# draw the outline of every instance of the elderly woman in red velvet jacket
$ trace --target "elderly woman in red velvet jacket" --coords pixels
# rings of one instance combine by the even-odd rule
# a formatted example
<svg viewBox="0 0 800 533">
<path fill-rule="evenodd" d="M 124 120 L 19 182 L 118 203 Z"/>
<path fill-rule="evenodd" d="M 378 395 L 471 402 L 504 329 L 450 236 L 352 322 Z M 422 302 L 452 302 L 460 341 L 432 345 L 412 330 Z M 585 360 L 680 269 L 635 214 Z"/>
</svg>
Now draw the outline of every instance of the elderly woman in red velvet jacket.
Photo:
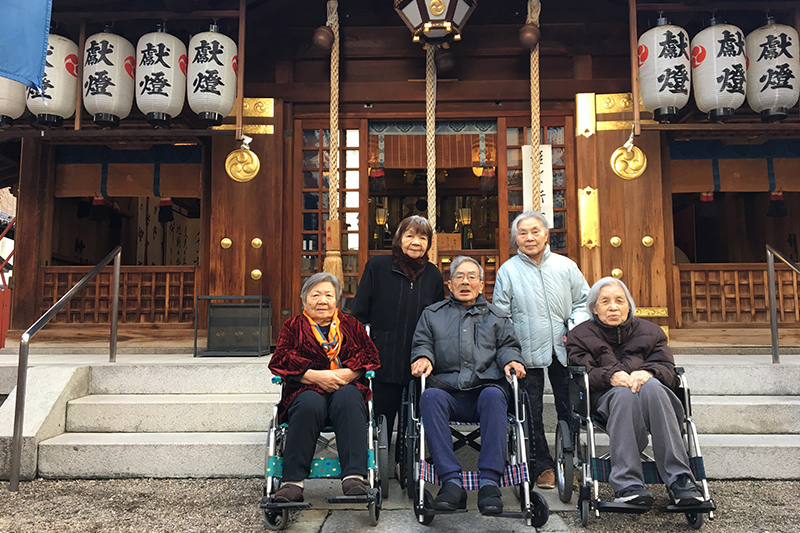
<svg viewBox="0 0 800 533">
<path fill-rule="evenodd" d="M 282 486 L 275 494 L 275 501 L 303 502 L 303 480 L 308 476 L 316 442 L 322 428 L 329 423 L 334 427 L 343 477 L 342 490 L 345 495 L 353 496 L 366 493 L 369 487 L 365 480 L 367 472 L 367 402 L 371 395 L 364 374 L 380 367 L 378 352 L 363 326 L 358 320 L 338 311 L 337 306 L 341 296 L 341 286 L 337 277 L 328 273 L 318 273 L 308 279 L 301 290 L 304 312 L 283 324 L 276 350 L 269 364 L 270 370 L 285 380 L 284 393 L 278 408 L 280 422 L 288 422 Z"/>
</svg>

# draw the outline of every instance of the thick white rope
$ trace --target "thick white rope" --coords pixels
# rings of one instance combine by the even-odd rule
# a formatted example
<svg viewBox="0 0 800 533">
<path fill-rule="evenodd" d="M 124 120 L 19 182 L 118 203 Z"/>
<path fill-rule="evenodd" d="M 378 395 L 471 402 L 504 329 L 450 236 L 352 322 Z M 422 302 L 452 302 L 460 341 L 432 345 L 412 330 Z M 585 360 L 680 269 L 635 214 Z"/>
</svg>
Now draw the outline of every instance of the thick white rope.
<svg viewBox="0 0 800 533">
<path fill-rule="evenodd" d="M 436 151 L 435 138 L 436 116 L 436 98 L 437 76 L 434 55 L 437 46 L 429 45 L 426 52 L 426 144 L 427 166 L 427 184 L 428 220 L 435 233 L 436 229 L 436 208 L 437 204 L 436 191 Z M 428 258 L 436 264 L 438 260 L 438 248 L 435 236 Z"/>
<path fill-rule="evenodd" d="M 327 4 L 328 14 L 327 24 L 333 32 L 334 39 L 331 51 L 331 70 L 330 127 L 330 149 L 329 172 L 329 220 L 339 220 L 339 214 L 339 96 L 339 47 L 340 41 L 338 17 L 338 0 L 329 0 Z"/>
<path fill-rule="evenodd" d="M 539 44 L 531 50 L 530 57 L 531 115 L 531 140 L 532 148 L 531 152 L 533 175 L 533 211 L 541 212 L 541 183 L 539 170 L 540 138 L 540 98 L 539 75 Z M 538 27 L 541 8 L 541 4 L 539 0 L 529 0 L 527 23 L 535 23 Z"/>
</svg>

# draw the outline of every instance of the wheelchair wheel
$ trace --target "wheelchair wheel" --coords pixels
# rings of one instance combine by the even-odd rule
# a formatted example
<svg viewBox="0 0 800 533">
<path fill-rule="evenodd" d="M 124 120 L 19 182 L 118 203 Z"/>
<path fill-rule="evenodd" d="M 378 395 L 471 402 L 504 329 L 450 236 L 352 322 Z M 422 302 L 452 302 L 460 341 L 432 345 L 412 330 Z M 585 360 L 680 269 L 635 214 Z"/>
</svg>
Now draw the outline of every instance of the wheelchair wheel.
<svg viewBox="0 0 800 533">
<path fill-rule="evenodd" d="M 265 509 L 264 513 L 268 529 L 275 531 L 277 531 L 285 529 L 288 523 L 288 515 L 289 513 L 287 509 L 279 510 L 273 510 Z"/>
<path fill-rule="evenodd" d="M 375 526 L 378 524 L 380 513 L 382 506 L 382 491 L 380 485 L 376 490 L 376 500 L 372 502 L 368 505 L 368 508 L 370 520 L 370 525 Z"/>
<path fill-rule="evenodd" d="M 688 525 L 693 529 L 700 529 L 704 522 L 704 517 L 703 513 L 690 513 L 686 512 L 685 515 Z"/>
<path fill-rule="evenodd" d="M 571 443 L 571 436 L 567 422 L 560 420 L 557 426 L 555 438 L 556 466 L 556 483 L 560 500 L 564 503 L 569 503 L 572 499 L 574 471 L 573 452 L 566 449 Z"/>
<path fill-rule="evenodd" d="M 589 500 L 582 500 L 579 504 L 580 523 L 583 528 L 588 526 L 591 509 Z"/>
<path fill-rule="evenodd" d="M 529 471 L 534 471 L 535 465 L 534 436 L 534 430 L 532 418 L 530 417 L 531 409 L 530 400 L 526 390 L 522 389 L 520 391 L 520 400 L 523 404 L 525 415 L 525 421 L 523 424 L 523 430 L 526 446 L 526 450 L 528 457 L 523 459 L 528 465 Z"/>
<path fill-rule="evenodd" d="M 421 509 L 418 508 L 418 498 L 415 498 L 414 505 L 414 511 L 419 523 L 426 526 L 430 525 L 433 521 L 435 515 L 426 515 L 421 513 Z M 433 509 L 434 504 L 433 501 L 434 500 L 432 494 L 426 489 L 423 496 L 424 500 L 424 509 Z M 418 494 L 418 490 L 414 492 Z"/>
<path fill-rule="evenodd" d="M 412 418 L 412 409 L 411 405 L 414 400 L 415 382 L 413 381 L 409 383 L 408 392 L 408 408 L 406 413 L 407 417 L 405 442 L 404 449 L 404 456 L 405 470 L 400 472 L 401 477 L 405 477 L 406 489 L 408 497 L 413 500 L 416 493 L 415 471 L 418 465 L 418 428 L 415 422 Z"/>
<path fill-rule="evenodd" d="M 390 470 L 389 461 L 389 440 L 386 419 L 384 415 L 380 415 L 377 420 L 378 434 L 377 455 L 378 479 L 380 482 L 382 497 L 389 498 L 389 474 Z"/>
<path fill-rule="evenodd" d="M 530 490 L 531 512 L 531 517 L 529 525 L 538 528 L 543 527 L 547 522 L 549 518 L 549 506 L 545 498 L 537 492 Z"/>
<path fill-rule="evenodd" d="M 401 489 L 406 490 L 406 479 L 405 475 L 406 467 L 406 460 L 405 455 L 406 441 L 405 437 L 407 425 L 408 399 L 408 387 L 404 387 L 402 394 L 401 406 L 398 416 L 398 426 L 396 447 L 395 454 L 395 461 L 397 464 L 397 478 Z"/>
</svg>

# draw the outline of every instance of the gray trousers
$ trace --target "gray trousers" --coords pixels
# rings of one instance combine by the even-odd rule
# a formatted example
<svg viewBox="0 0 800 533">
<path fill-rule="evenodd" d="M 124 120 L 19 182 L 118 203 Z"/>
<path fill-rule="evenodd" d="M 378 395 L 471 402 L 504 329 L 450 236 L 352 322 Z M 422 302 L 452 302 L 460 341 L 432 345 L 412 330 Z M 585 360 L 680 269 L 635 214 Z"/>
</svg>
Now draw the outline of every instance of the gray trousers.
<svg viewBox="0 0 800 533">
<path fill-rule="evenodd" d="M 648 431 L 652 436 L 652 441 L 655 463 L 660 476 L 668 488 L 681 474 L 687 474 L 693 479 L 685 446 L 681 434 L 681 426 L 684 416 L 683 406 L 674 393 L 655 378 L 650 378 L 635 395 L 629 387 L 614 387 L 599 398 L 598 411 L 607 421 L 611 466 L 610 483 L 615 493 L 631 485 L 645 485 L 640 454 L 648 445 Z"/>
</svg>

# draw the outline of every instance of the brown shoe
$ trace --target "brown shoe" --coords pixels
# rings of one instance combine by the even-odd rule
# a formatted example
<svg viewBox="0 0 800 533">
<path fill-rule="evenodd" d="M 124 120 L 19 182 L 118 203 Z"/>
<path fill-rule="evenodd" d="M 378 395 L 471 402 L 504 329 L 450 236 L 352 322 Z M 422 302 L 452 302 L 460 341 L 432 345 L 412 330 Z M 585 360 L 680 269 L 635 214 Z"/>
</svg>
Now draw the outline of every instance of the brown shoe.
<svg viewBox="0 0 800 533">
<path fill-rule="evenodd" d="M 554 469 L 549 469 L 542 472 L 537 478 L 536 483 L 540 489 L 555 489 L 555 474 Z"/>
<path fill-rule="evenodd" d="M 273 498 L 275 502 L 285 503 L 292 502 L 304 502 L 303 492 L 303 488 L 297 485 L 287 483 L 282 485 L 280 489 L 275 494 Z"/>
<path fill-rule="evenodd" d="M 370 487 L 366 482 L 358 478 L 348 478 L 342 481 L 342 491 L 345 496 L 353 496 L 366 495 Z"/>
</svg>

